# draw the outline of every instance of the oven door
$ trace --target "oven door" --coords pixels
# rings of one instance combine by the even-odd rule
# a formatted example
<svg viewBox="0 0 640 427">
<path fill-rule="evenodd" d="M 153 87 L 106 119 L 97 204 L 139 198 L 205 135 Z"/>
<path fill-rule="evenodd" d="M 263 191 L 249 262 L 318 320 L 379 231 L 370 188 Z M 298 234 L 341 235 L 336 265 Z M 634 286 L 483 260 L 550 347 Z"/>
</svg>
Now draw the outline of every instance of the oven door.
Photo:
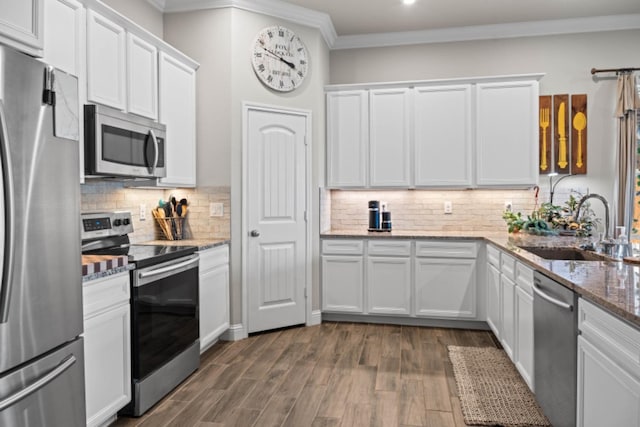
<svg viewBox="0 0 640 427">
<path fill-rule="evenodd" d="M 168 362 L 199 339 L 198 303 L 199 263 L 198 255 L 192 255 L 142 269 L 133 271 L 132 314 L 132 336 L 133 380 L 140 380 Z"/>
</svg>

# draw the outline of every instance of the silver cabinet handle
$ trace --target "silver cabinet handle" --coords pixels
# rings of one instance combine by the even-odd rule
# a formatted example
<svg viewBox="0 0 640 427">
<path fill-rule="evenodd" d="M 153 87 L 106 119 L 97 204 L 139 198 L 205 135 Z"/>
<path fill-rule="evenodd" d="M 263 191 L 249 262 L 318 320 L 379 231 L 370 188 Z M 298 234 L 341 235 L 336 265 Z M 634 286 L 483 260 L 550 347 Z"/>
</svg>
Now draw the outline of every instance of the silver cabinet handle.
<svg viewBox="0 0 640 427">
<path fill-rule="evenodd" d="M 573 306 L 550 296 L 543 292 L 537 283 L 534 283 L 533 289 L 534 293 L 535 293 L 542 298 L 550 303 L 573 312 Z"/>
<path fill-rule="evenodd" d="M 32 394 L 45 386 L 59 376 L 73 365 L 77 360 L 74 355 L 71 355 L 59 363 L 60 364 L 52 370 L 25 388 L 10 396 L 1 401 L 0 402 L 0 412 Z"/>
<path fill-rule="evenodd" d="M 254 229 L 255 230 L 251 230 L 249 234 L 250 234 L 251 237 L 258 237 L 260 236 L 260 232 L 259 231 Z"/>
</svg>

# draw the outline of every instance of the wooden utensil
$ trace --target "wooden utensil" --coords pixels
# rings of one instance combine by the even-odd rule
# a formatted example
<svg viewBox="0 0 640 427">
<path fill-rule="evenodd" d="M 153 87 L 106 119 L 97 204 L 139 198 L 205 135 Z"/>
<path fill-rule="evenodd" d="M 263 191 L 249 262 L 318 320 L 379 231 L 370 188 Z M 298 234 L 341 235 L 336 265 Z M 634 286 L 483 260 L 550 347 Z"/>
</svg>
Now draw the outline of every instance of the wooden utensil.
<svg viewBox="0 0 640 427">
<path fill-rule="evenodd" d="M 579 112 L 574 116 L 573 123 L 573 127 L 577 130 L 578 134 L 578 138 L 577 157 L 576 166 L 580 168 L 584 165 L 583 161 L 582 136 L 582 132 L 586 127 L 586 117 L 584 113 Z"/>
<path fill-rule="evenodd" d="M 540 166 L 540 170 L 546 171 L 548 167 L 547 158 L 547 140 L 546 138 L 547 134 L 547 130 L 550 124 L 550 108 L 542 108 L 540 111 L 540 117 L 539 122 L 543 137 L 542 142 L 542 147 L 541 151 L 542 159 Z"/>
</svg>

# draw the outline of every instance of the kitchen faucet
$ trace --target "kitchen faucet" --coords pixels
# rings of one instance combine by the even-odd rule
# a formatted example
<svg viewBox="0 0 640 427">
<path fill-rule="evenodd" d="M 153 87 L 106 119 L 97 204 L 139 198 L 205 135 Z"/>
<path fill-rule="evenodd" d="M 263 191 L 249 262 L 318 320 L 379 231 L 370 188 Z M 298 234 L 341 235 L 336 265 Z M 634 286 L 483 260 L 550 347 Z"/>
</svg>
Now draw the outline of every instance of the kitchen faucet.
<svg viewBox="0 0 640 427">
<path fill-rule="evenodd" d="M 630 255 L 630 246 L 626 239 L 614 240 L 611 239 L 610 228 L 610 209 L 609 204 L 605 198 L 599 194 L 591 193 L 593 194 L 588 194 L 582 197 L 578 203 L 576 211 L 576 223 L 580 214 L 580 209 L 585 201 L 591 198 L 595 198 L 599 200 L 604 204 L 605 210 L 605 231 L 604 236 L 599 243 L 602 247 L 602 251 L 607 255 L 619 259 L 624 257 Z"/>
<path fill-rule="evenodd" d="M 604 240 L 607 241 L 611 239 L 610 230 L 610 209 L 608 201 L 602 196 L 598 194 L 592 193 L 593 194 L 588 194 L 584 196 L 579 200 L 576 211 L 576 215 L 575 219 L 577 223 L 578 221 L 581 207 L 585 201 L 591 198 L 595 198 L 601 201 L 605 208 L 605 227 Z"/>
</svg>

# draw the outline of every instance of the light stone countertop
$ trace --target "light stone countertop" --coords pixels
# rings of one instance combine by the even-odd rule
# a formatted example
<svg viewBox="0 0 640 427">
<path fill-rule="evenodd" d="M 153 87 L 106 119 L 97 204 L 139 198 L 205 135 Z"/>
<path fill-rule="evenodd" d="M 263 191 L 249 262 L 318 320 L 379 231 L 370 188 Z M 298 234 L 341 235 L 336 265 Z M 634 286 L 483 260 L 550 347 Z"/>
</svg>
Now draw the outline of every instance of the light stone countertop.
<svg viewBox="0 0 640 427">
<path fill-rule="evenodd" d="M 138 244 L 156 245 L 179 246 L 196 246 L 200 252 L 201 251 L 226 244 L 230 244 L 230 239 L 218 238 L 214 238 L 210 239 L 199 239 L 169 240 L 157 240 L 142 242 Z"/>
<path fill-rule="evenodd" d="M 612 260 L 598 261 L 546 260 L 522 249 L 518 246 L 559 247 L 577 246 L 589 239 L 559 236 L 549 237 L 533 236 L 519 233 L 511 235 L 505 232 L 492 233 L 472 231 L 416 231 L 370 232 L 359 230 L 352 231 L 329 231 L 321 233 L 320 238 L 384 238 L 423 239 L 480 240 L 490 243 L 512 255 L 520 261 L 577 293 L 586 299 L 626 320 L 640 328 L 640 266 Z"/>
</svg>

